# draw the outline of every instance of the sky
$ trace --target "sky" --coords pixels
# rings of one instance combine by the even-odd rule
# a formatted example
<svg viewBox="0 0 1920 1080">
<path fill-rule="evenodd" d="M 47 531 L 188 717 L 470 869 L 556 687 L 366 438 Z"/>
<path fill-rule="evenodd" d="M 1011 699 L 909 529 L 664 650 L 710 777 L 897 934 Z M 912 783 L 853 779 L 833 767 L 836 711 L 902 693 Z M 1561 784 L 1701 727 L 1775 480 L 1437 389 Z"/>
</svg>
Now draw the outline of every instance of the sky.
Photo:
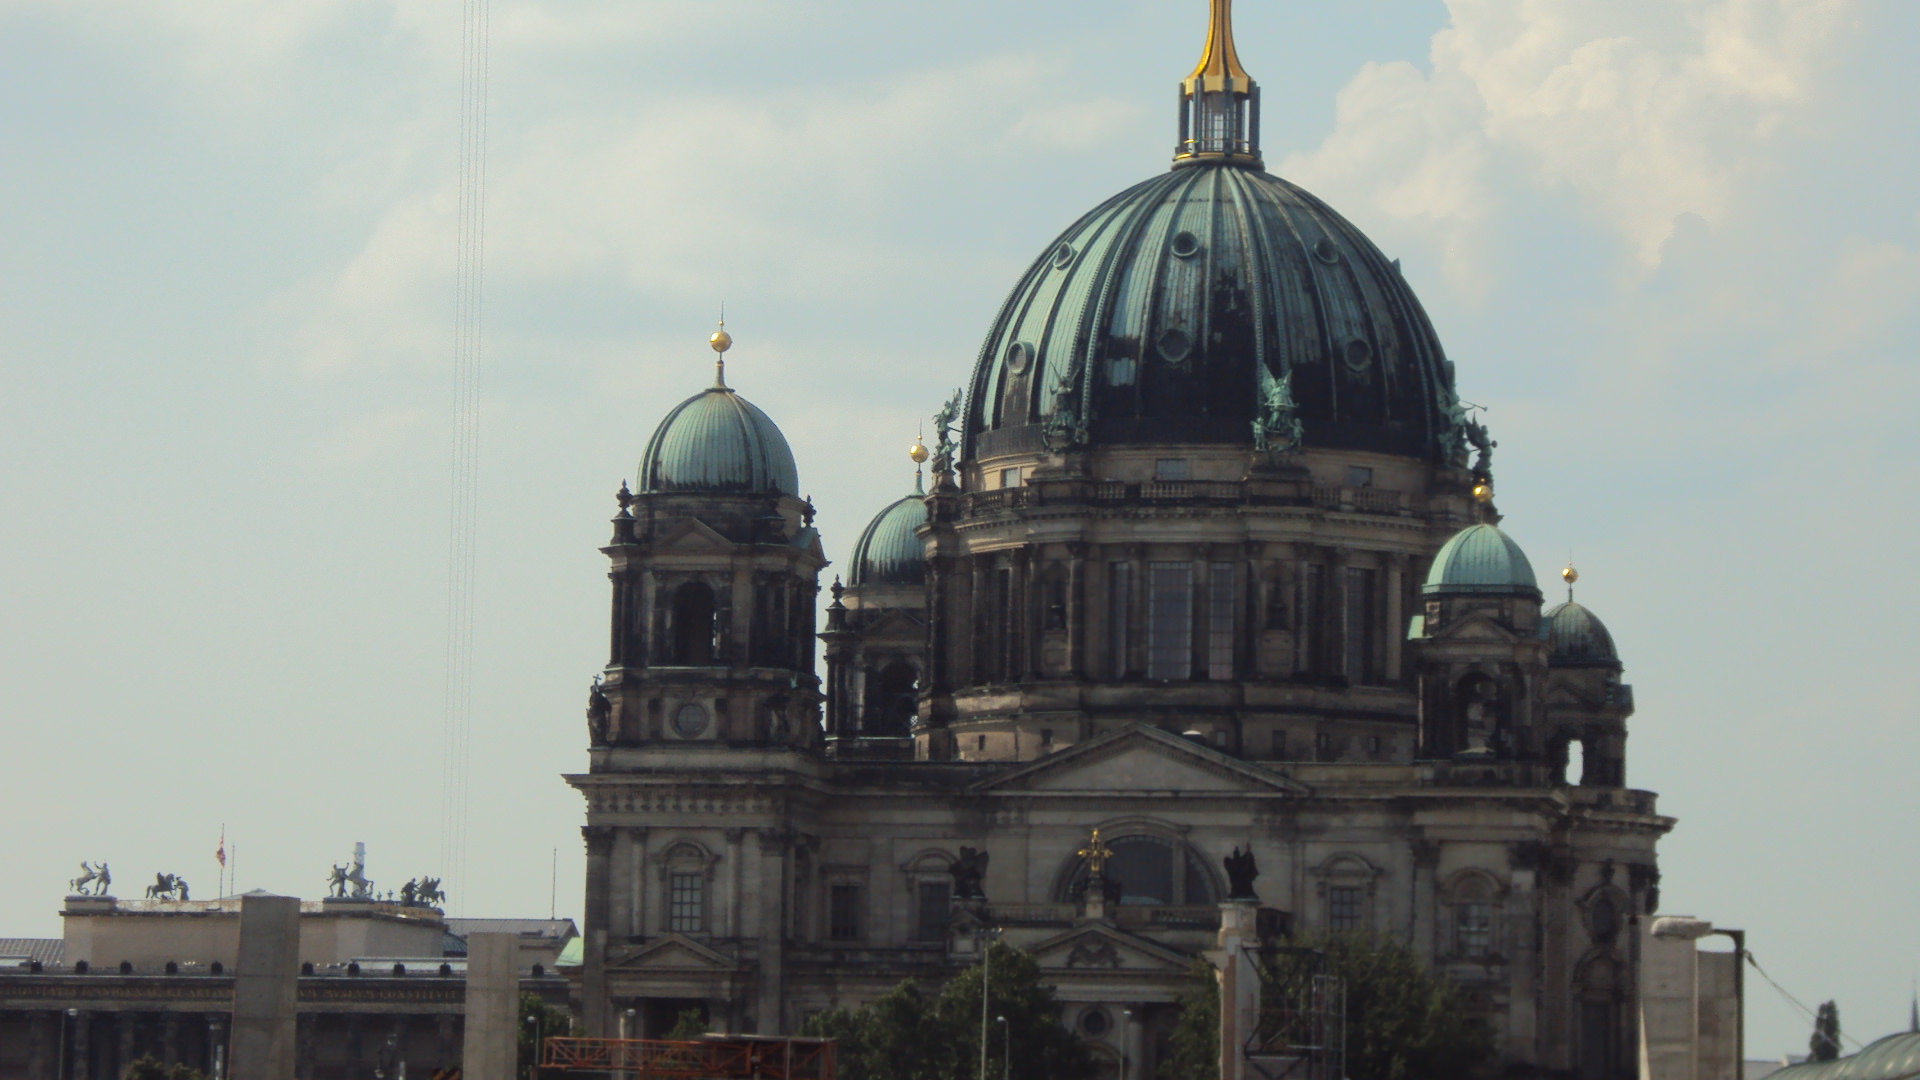
<svg viewBox="0 0 1920 1080">
<path fill-rule="evenodd" d="M 1837 999 L 1847 1034 L 1861 1041 L 1904 1027 L 1920 946 L 1912 773 L 1920 695 L 1915 420 L 1920 411 L 1920 100 L 1909 73 L 1920 17 L 1911 0 L 1241 0 L 1240 55 L 1263 85 L 1268 167 L 1327 199 L 1402 264 L 1498 441 L 1499 508 L 1546 581 L 1570 554 L 1637 687 L 1628 775 L 1680 823 L 1662 844 L 1663 908 L 1742 928 L 1765 971 L 1806 1004 Z M 111 861 L 123 896 L 166 870 L 211 896 L 223 824 L 240 886 L 316 897 L 358 840 L 381 887 L 440 870 L 461 8 L 455 0 L 0 0 L 0 509 L 1 935 L 57 936 L 59 899 L 82 859 Z M 469 844 L 465 880 L 448 880 L 455 915 L 579 915 L 581 802 L 558 776 L 584 766 L 584 690 L 604 655 L 606 522 L 656 420 L 711 377 L 705 339 L 723 302 L 736 338 L 729 380 L 773 415 L 791 441 L 833 559 L 843 562 L 866 519 L 912 484 L 904 452 L 926 417 L 965 379 L 999 302 L 1028 262 L 1087 207 L 1167 166 L 1176 92 L 1204 34 L 1201 0 L 982 0 L 949 6 L 852 0 L 492 0 Z M 1811 1024 L 1762 981 L 1749 979 L 1749 1052 L 1804 1051 Z"/>
</svg>

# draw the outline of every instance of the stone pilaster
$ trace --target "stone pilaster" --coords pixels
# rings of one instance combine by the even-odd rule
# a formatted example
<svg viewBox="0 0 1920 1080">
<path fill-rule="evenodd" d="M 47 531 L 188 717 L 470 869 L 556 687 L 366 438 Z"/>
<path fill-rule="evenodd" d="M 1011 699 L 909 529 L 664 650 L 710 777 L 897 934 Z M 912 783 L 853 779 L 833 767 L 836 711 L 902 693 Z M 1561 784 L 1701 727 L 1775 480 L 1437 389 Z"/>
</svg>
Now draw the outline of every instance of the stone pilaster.
<svg viewBox="0 0 1920 1080">
<path fill-rule="evenodd" d="M 581 829 L 587 850 L 587 871 L 585 891 L 584 961 L 582 975 L 582 1000 L 585 1008 L 584 1023 L 587 1037 L 604 1037 L 609 1030 L 610 1018 L 605 1014 L 607 1009 L 605 964 L 609 940 L 608 929 L 610 922 L 610 869 L 613 841 L 612 831 L 605 826 L 589 825 Z"/>
</svg>

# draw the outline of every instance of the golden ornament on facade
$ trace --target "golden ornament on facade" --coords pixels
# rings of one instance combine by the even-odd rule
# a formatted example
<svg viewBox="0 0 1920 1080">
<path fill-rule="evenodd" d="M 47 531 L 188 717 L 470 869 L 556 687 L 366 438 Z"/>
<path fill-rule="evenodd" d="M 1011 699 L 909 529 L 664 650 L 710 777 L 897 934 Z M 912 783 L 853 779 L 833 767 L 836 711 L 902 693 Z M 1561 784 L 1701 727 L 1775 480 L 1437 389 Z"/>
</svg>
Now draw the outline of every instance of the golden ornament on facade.
<svg viewBox="0 0 1920 1080">
<path fill-rule="evenodd" d="M 1570 562 L 1561 572 L 1561 576 L 1564 582 L 1570 585 L 1576 583 L 1579 578 L 1579 573 Z"/>
<path fill-rule="evenodd" d="M 1472 490 L 1472 495 L 1475 500 L 1483 504 L 1490 503 L 1493 498 L 1493 490 L 1490 484 L 1482 482 L 1475 485 Z"/>
</svg>

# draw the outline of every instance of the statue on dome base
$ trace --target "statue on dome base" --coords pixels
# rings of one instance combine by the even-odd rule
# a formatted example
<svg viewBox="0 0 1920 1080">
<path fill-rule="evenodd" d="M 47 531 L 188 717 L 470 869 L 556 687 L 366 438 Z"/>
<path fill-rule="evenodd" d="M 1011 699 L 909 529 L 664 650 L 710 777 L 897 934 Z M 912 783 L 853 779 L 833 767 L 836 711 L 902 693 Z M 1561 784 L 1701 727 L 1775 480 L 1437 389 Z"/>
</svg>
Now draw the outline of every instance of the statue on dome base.
<svg viewBox="0 0 1920 1080">
<path fill-rule="evenodd" d="M 930 466 L 936 475 L 952 472 L 955 446 L 952 438 L 956 421 L 961 413 L 963 393 L 957 388 L 947 403 L 933 416 L 932 420 L 936 436 L 936 443 Z"/>
<path fill-rule="evenodd" d="M 1261 398 L 1260 415 L 1251 423 L 1256 450 L 1263 452 L 1295 453 L 1301 448 L 1304 432 L 1297 404 L 1291 392 L 1291 371 L 1276 379 L 1263 364 L 1258 364 Z"/>
</svg>

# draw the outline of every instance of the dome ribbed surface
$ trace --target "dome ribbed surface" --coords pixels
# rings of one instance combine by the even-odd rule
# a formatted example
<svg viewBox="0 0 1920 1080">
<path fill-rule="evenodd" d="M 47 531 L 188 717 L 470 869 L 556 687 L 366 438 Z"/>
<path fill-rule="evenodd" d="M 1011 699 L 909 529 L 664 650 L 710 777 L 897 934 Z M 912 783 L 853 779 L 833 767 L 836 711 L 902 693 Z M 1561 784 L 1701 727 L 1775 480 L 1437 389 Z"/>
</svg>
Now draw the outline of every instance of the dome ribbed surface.
<svg viewBox="0 0 1920 1080">
<path fill-rule="evenodd" d="M 1028 270 L 1003 306 L 979 357 L 968 400 L 965 453 L 976 458 L 1077 445 L 1250 442 L 1263 385 L 1259 365 L 1275 380 L 1290 374 L 1306 448 L 1364 449 L 1438 461 L 1452 389 L 1452 374 L 1429 320 L 1397 268 L 1360 231 L 1317 198 L 1280 178 L 1241 166 L 1181 167 L 1115 195 L 1067 229 Z"/>
<path fill-rule="evenodd" d="M 694 493 L 783 494 L 798 497 L 797 465 L 784 435 L 766 414 L 729 388 L 713 387 L 679 404 L 660 424 L 647 445 L 638 471 L 640 491 L 654 493 Z"/>
<path fill-rule="evenodd" d="M 850 585 L 877 584 L 918 585 L 925 581 L 925 545 L 914 533 L 928 518 L 924 494 L 915 493 L 892 503 L 871 521 L 860 537 L 854 551 L 850 576 Z"/>
<path fill-rule="evenodd" d="M 1463 530 L 1448 540 L 1435 557 L 1422 591 L 1427 594 L 1462 593 L 1509 594 L 1519 592 L 1539 596 L 1537 579 L 1528 559 L 1517 543 L 1492 524 L 1476 524 Z"/>
<path fill-rule="evenodd" d="M 1583 664 L 1617 664 L 1619 659 L 1611 635 L 1597 616 L 1583 606 L 1570 600 L 1551 609 L 1544 617 L 1547 638 L 1552 647 L 1551 660 L 1556 663 Z"/>
</svg>

